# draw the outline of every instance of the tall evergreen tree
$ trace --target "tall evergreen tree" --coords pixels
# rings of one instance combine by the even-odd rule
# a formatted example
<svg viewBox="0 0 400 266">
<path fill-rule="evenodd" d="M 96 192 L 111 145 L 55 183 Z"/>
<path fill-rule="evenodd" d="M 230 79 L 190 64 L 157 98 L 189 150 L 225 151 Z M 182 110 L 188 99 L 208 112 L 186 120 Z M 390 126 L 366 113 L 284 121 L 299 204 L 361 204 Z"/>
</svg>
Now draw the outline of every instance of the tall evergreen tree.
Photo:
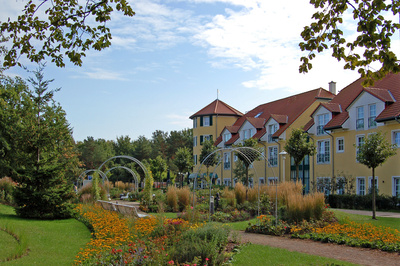
<svg viewBox="0 0 400 266">
<path fill-rule="evenodd" d="M 14 166 L 19 185 L 16 189 L 14 197 L 16 205 L 16 212 L 19 216 L 33 218 L 48 219 L 65 218 L 70 217 L 72 206 L 69 201 L 73 196 L 72 182 L 66 178 L 66 169 L 76 162 L 76 155 L 71 148 L 74 144 L 72 136 L 72 131 L 66 119 L 66 114 L 59 104 L 54 103 L 53 96 L 57 90 L 49 90 L 49 85 L 53 80 L 45 80 L 43 72 L 44 66 L 40 66 L 37 70 L 33 72 L 35 77 L 27 79 L 33 85 L 33 90 L 25 100 L 21 109 L 21 118 L 19 126 L 20 133 L 15 135 L 15 146 L 18 150 L 14 159 L 19 163 Z"/>
</svg>

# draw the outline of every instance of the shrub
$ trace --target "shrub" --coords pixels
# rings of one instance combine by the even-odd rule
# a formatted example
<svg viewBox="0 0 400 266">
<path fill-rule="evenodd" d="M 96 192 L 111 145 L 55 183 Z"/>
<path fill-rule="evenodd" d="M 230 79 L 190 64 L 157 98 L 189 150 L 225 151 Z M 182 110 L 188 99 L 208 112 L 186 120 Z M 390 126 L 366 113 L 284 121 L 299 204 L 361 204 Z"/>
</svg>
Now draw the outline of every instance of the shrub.
<svg viewBox="0 0 400 266">
<path fill-rule="evenodd" d="M 241 204 L 245 202 L 246 198 L 246 189 L 244 185 L 242 183 L 238 182 L 238 184 L 237 182 L 234 189 L 236 201 L 237 204 Z"/>
<path fill-rule="evenodd" d="M 166 201 L 167 205 L 172 211 L 177 212 L 178 210 L 179 205 L 178 204 L 178 192 L 177 194 L 178 189 L 174 186 L 168 186 L 168 189 L 166 195 Z"/>
<path fill-rule="evenodd" d="M 195 263 L 199 265 L 221 265 L 224 261 L 224 256 L 222 252 L 225 248 L 228 242 L 228 238 L 230 231 L 228 227 L 219 224 L 211 223 L 206 223 L 208 224 L 194 230 L 189 230 L 182 234 L 182 240 L 176 243 L 171 249 L 170 255 L 173 261 L 184 263 Z"/>
<path fill-rule="evenodd" d="M 258 185 L 256 185 L 253 187 L 248 189 L 248 201 L 253 203 L 258 201 L 258 189 L 259 189 Z"/>
<path fill-rule="evenodd" d="M 5 177 L 0 179 L 0 202 L 13 205 L 13 193 L 16 185 L 12 180 L 12 179 L 8 177 Z"/>
</svg>

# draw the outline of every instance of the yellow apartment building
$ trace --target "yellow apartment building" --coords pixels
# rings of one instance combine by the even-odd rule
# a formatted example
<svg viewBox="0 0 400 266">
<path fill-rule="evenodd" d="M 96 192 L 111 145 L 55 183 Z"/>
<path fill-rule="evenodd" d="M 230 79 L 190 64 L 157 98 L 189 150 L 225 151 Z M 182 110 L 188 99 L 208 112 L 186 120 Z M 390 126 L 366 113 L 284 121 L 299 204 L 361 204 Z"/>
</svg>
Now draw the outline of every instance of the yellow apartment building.
<svg viewBox="0 0 400 266">
<path fill-rule="evenodd" d="M 204 139 L 212 139 L 220 150 L 220 162 L 213 171 L 217 175 L 216 183 L 232 186 L 237 180 L 233 172 L 237 158 L 230 148 L 248 138 L 256 138 L 264 159 L 253 163 L 250 173 L 253 177 L 251 183 L 256 182 L 270 184 L 277 182 L 293 180 L 295 173 L 295 167 L 290 157 L 284 153 L 283 148 L 293 129 L 302 127 L 309 135 L 309 140 L 315 143 L 317 151 L 315 156 L 307 156 L 300 165 L 300 176 L 306 193 L 319 190 L 327 193 L 355 193 L 361 195 L 367 194 L 372 185 L 372 171 L 356 161 L 357 146 L 362 143 L 368 135 L 379 131 L 384 133 L 389 142 L 400 147 L 400 74 L 390 74 L 370 88 L 363 88 L 361 79 L 357 80 L 346 87 L 337 94 L 334 81 L 329 84 L 329 91 L 320 88 L 261 105 L 244 114 L 219 100 L 214 101 L 190 117 L 193 121 L 193 150 L 195 169 L 200 165 L 199 159 Z M 400 196 L 400 148 L 397 149 L 397 155 L 390 158 L 381 166 L 376 169 L 376 184 L 380 194 Z"/>
</svg>

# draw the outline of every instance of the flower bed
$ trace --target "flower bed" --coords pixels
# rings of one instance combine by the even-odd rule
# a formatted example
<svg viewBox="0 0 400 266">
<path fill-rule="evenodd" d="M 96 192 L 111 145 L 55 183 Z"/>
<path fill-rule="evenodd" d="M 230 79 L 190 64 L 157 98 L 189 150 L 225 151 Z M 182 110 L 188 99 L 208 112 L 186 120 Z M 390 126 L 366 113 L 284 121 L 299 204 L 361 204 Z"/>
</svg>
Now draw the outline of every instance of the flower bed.
<svg viewBox="0 0 400 266">
<path fill-rule="evenodd" d="M 338 223 L 332 212 L 326 211 L 322 214 L 322 219 L 317 221 L 304 221 L 297 223 L 289 223 L 279 220 L 276 222 L 272 216 L 264 215 L 259 216 L 255 225 L 250 224 L 246 229 L 246 232 L 274 235 L 289 235 L 294 238 L 305 239 L 332 243 L 343 244 L 350 246 L 371 248 L 378 249 L 385 251 L 400 252 L 400 231 L 386 227 L 378 227 L 368 223 L 362 224 L 351 221 L 347 221 L 343 223 Z"/>
<path fill-rule="evenodd" d="M 192 224 L 180 218 L 174 219 L 157 218 L 153 216 L 136 219 L 126 219 L 113 212 L 107 211 L 98 206 L 85 206 L 81 205 L 76 208 L 78 219 L 87 224 L 92 231 L 93 238 L 77 256 L 75 264 L 80 265 L 104 264 L 109 265 L 169 265 L 173 264 L 188 265 L 221 265 L 226 259 L 225 250 L 228 243 L 229 228 L 216 224 Z"/>
<path fill-rule="evenodd" d="M 384 251 L 399 252 L 400 250 L 400 231 L 386 227 L 378 227 L 368 223 L 362 224 L 351 221 L 347 222 L 342 224 L 338 223 L 333 223 L 321 228 L 315 228 L 312 232 L 301 235 L 302 234 L 293 234 L 293 237 L 310 239 L 325 242 L 344 244 L 350 246 L 372 248 L 379 249 Z"/>
</svg>

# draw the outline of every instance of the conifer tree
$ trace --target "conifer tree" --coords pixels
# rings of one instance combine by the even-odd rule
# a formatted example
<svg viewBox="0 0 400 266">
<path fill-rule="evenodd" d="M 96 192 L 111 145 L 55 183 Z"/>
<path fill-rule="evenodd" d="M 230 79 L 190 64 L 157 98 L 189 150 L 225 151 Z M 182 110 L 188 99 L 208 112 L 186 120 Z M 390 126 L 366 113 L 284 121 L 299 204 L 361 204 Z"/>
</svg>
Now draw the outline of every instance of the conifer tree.
<svg viewBox="0 0 400 266">
<path fill-rule="evenodd" d="M 44 67 L 42 64 L 37 70 L 33 72 L 35 77 L 27 79 L 33 85 L 33 91 L 29 91 L 29 97 L 25 99 L 20 111 L 21 117 L 18 127 L 19 131 L 15 136 L 14 146 L 17 151 L 13 159 L 17 162 L 13 167 L 19 185 L 15 192 L 16 212 L 19 216 L 31 218 L 49 219 L 66 218 L 70 217 L 72 206 L 69 201 L 73 196 L 73 184 L 66 176 L 67 168 L 77 166 L 78 162 L 77 155 L 74 151 L 74 142 L 72 136 L 72 131 L 66 119 L 66 113 L 53 99 L 54 93 L 58 90 L 49 90 L 49 85 L 53 80 L 45 80 L 43 72 Z"/>
</svg>

